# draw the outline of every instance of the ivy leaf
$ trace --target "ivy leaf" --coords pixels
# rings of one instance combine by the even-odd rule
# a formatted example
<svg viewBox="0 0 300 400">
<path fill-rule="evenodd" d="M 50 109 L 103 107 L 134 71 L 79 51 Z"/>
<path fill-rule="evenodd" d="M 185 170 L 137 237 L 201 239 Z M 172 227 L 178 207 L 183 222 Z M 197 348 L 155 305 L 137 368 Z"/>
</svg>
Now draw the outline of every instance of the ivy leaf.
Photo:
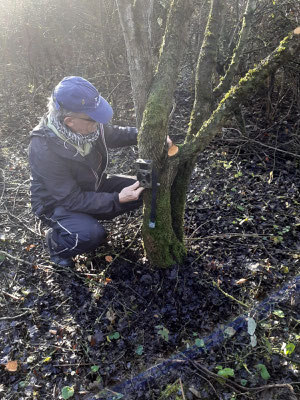
<svg viewBox="0 0 300 400">
<path fill-rule="evenodd" d="M 256 329 L 257 324 L 256 323 L 254 319 L 252 318 L 248 318 L 248 334 L 252 336 L 254 333 Z"/>
<path fill-rule="evenodd" d="M 156 333 L 159 335 L 166 341 L 170 340 L 169 339 L 169 330 L 162 325 L 159 325 L 155 327 L 160 330 Z"/>
<path fill-rule="evenodd" d="M 62 392 L 62 396 L 64 400 L 66 400 L 70 398 L 74 395 L 74 391 L 73 387 L 68 386 L 64 386 L 66 387 L 63 387 Z"/>
<path fill-rule="evenodd" d="M 253 334 L 252 336 L 251 334 L 250 340 L 251 346 L 254 347 L 257 345 L 257 338 L 255 334 Z"/>
<path fill-rule="evenodd" d="M 265 365 L 263 364 L 257 364 L 256 366 L 257 368 L 260 372 L 261 377 L 265 380 L 268 380 L 270 377 L 270 375 Z"/>
<path fill-rule="evenodd" d="M 286 346 L 285 344 L 284 353 L 287 357 L 290 354 L 292 354 L 296 347 L 294 344 L 295 343 L 288 343 Z"/>
<path fill-rule="evenodd" d="M 108 336 L 110 340 L 111 339 L 115 339 L 116 340 L 120 338 L 120 333 L 116 331 L 117 332 L 112 333 Z"/>
<path fill-rule="evenodd" d="M 205 347 L 205 344 L 203 339 L 197 338 L 195 341 L 195 345 L 198 347 L 202 348 Z"/>
<path fill-rule="evenodd" d="M 226 328 L 224 332 L 227 337 L 231 337 L 235 335 L 236 331 L 234 328 L 230 327 L 229 327 L 227 328 Z"/>
<path fill-rule="evenodd" d="M 97 372 L 98 371 L 100 367 L 96 365 L 92 365 L 94 366 L 91 366 L 91 371 L 93 372 Z"/>
<path fill-rule="evenodd" d="M 138 355 L 142 355 L 143 351 L 143 346 L 142 345 L 138 345 L 135 351 L 136 354 Z"/>
<path fill-rule="evenodd" d="M 273 315 L 275 315 L 280 318 L 285 318 L 285 315 L 283 311 L 281 310 L 274 310 L 273 313 Z"/>
<path fill-rule="evenodd" d="M 234 377 L 235 375 L 234 370 L 230 368 L 225 368 L 223 369 L 218 371 L 218 375 L 226 379 L 229 377 Z"/>
</svg>

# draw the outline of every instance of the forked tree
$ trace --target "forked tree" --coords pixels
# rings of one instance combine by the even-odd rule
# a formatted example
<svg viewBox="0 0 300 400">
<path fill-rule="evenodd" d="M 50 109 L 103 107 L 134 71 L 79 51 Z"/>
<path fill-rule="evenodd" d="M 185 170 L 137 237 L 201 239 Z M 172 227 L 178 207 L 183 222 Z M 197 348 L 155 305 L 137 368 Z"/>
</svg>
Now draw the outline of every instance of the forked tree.
<svg viewBox="0 0 300 400">
<path fill-rule="evenodd" d="M 220 30 L 224 0 L 207 0 L 210 5 L 210 11 L 207 19 L 204 37 L 198 58 L 195 76 L 195 98 L 184 143 L 177 146 L 179 150 L 168 153 L 166 145 L 169 117 L 182 54 L 184 49 L 188 22 L 193 11 L 193 0 L 172 0 L 163 2 L 168 11 L 161 47 L 158 55 L 152 54 L 155 47 L 155 24 L 157 20 L 156 9 L 159 2 L 155 0 L 116 0 L 126 46 L 137 125 L 139 129 L 138 145 L 140 158 L 152 161 L 160 183 L 157 189 L 155 228 L 149 226 L 153 189 L 145 189 L 144 194 L 144 215 L 142 232 L 145 251 L 148 258 L 154 266 L 167 267 L 175 263 L 181 263 L 186 253 L 184 242 L 184 216 L 187 192 L 192 172 L 196 162 L 197 155 L 202 152 L 219 131 L 225 120 L 261 86 L 265 84 L 267 77 L 294 56 L 300 47 L 300 27 L 288 33 L 275 50 L 252 69 L 236 84 L 232 85 L 240 56 L 244 49 L 251 21 L 256 5 L 256 0 L 248 0 L 246 6 L 238 41 L 227 69 L 215 88 L 212 84 L 216 64 Z"/>
</svg>

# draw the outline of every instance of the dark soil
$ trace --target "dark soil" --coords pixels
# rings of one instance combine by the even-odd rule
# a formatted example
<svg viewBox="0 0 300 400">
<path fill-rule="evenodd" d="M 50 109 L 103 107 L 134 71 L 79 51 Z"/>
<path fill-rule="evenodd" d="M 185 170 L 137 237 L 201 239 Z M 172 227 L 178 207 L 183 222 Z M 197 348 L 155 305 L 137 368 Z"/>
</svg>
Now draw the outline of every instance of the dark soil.
<svg viewBox="0 0 300 400">
<path fill-rule="evenodd" d="M 1 182 L 0 190 L 1 212 L 1 259 L 0 376 L 0 399 L 60 399 L 64 386 L 74 387 L 74 399 L 82 399 L 130 378 L 172 354 L 187 347 L 253 306 L 299 273 L 300 247 L 299 191 L 300 183 L 299 156 L 286 148 L 284 135 L 299 129 L 297 113 L 276 123 L 276 144 L 269 130 L 259 125 L 264 111 L 258 109 L 246 115 L 246 134 L 242 135 L 237 129 L 224 128 L 222 135 L 200 156 L 192 178 L 187 204 L 185 222 L 186 244 L 189 253 L 183 266 L 176 265 L 167 270 L 151 267 L 143 254 L 141 238 L 141 211 L 120 217 L 105 225 L 110 234 L 108 243 L 94 254 L 78 257 L 75 270 L 61 270 L 51 265 L 44 243 L 45 228 L 31 214 L 29 200 L 29 175 L 26 152 L 28 138 L 19 134 L 7 135 L 2 139 Z M 299 350 L 300 318 L 299 298 L 292 298 L 277 307 L 277 313 L 272 313 L 263 321 L 256 321 L 258 344 L 251 348 L 247 332 L 239 332 L 225 341 L 217 352 L 208 352 L 205 357 L 190 363 L 180 370 L 180 374 L 141 393 L 137 392 L 132 398 L 223 399 L 247 398 L 256 399 L 297 399 L 300 394 Z M 110 172 L 130 173 L 137 149 L 112 151 Z M 248 388 L 267 384 L 299 382 L 289 386 L 244 394 L 229 382 L 241 384 L 241 380 Z M 208 376 L 203 367 L 217 375 L 219 366 L 234 369 L 236 375 L 224 383 Z M 184 105 L 173 119 L 173 140 L 180 140 L 182 115 L 187 111 Z M 257 364 L 264 364 L 271 376 L 265 381 L 257 371 Z M 284 343 L 296 345 L 292 353 L 285 351 Z M 9 361 L 17 361 L 17 371 L 11 371 Z"/>
</svg>

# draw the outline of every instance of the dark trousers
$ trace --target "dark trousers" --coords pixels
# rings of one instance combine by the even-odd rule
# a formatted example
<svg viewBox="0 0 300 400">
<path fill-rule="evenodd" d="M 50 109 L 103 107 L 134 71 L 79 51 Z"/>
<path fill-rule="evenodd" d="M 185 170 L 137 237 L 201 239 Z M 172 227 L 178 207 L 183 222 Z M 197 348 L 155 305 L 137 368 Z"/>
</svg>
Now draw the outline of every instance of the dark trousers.
<svg viewBox="0 0 300 400">
<path fill-rule="evenodd" d="M 109 220 L 117 216 L 135 209 L 142 205 L 141 197 L 139 200 L 121 204 L 121 211 L 113 214 L 95 215 L 69 211 L 61 206 L 56 207 L 51 215 L 44 220 L 48 226 L 52 227 L 52 232 L 51 236 L 53 245 L 50 251 L 50 256 L 58 255 L 63 258 L 68 258 L 73 257 L 78 254 L 86 253 L 94 250 L 106 239 L 107 235 L 105 230 L 98 220 Z M 132 185 L 137 180 L 116 176 L 110 178 L 106 178 L 101 186 L 101 192 L 111 193 L 115 192 L 119 192 L 125 187 Z"/>
</svg>

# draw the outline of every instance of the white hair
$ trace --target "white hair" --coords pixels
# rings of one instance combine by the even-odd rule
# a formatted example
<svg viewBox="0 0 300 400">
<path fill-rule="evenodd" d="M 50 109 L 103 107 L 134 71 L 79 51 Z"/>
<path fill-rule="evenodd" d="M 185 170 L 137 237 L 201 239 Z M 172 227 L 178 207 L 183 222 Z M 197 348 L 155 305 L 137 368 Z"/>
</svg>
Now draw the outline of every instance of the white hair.
<svg viewBox="0 0 300 400">
<path fill-rule="evenodd" d="M 52 119 L 57 120 L 63 122 L 64 118 L 68 116 L 73 116 L 77 114 L 75 113 L 67 110 L 60 106 L 59 109 L 57 109 L 56 104 L 53 98 L 53 96 L 52 96 L 48 98 L 48 102 L 47 107 L 48 108 L 47 115 L 48 118 L 54 120 Z"/>
</svg>

